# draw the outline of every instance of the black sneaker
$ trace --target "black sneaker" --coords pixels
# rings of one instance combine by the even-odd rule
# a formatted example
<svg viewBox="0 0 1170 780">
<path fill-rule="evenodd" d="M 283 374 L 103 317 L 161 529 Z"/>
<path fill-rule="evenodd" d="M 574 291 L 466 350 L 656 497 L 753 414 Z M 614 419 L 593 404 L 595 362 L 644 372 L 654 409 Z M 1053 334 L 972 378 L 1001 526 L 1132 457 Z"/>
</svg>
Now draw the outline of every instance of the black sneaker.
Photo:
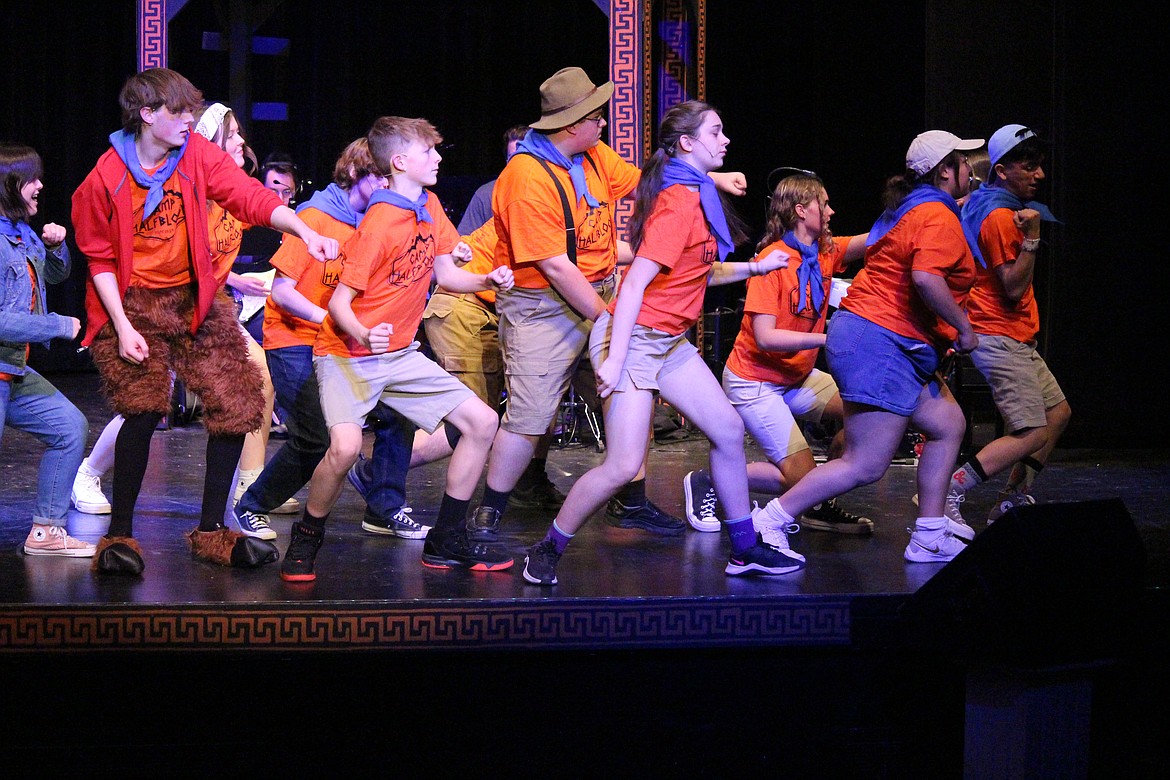
<svg viewBox="0 0 1170 780">
<path fill-rule="evenodd" d="M 556 585 L 558 582 L 555 568 L 562 555 L 556 551 L 555 545 L 552 540 L 546 538 L 541 542 L 529 548 L 526 552 L 525 565 L 523 573 L 524 579 L 531 583 L 541 585 Z"/>
<path fill-rule="evenodd" d="M 835 499 L 829 499 L 805 511 L 802 516 L 801 525 L 806 528 L 845 534 L 868 535 L 873 533 L 874 527 L 872 520 L 862 516 L 856 515 L 842 509 Z"/>
<path fill-rule="evenodd" d="M 315 580 L 314 564 L 316 555 L 323 541 L 324 532 L 313 530 L 301 522 L 296 522 L 292 529 L 292 537 L 281 565 L 280 575 L 283 580 L 293 582 L 305 582 Z"/>
<path fill-rule="evenodd" d="M 464 568 L 476 571 L 496 571 L 510 568 L 514 563 L 512 557 L 506 553 L 481 543 L 474 543 L 469 540 L 465 531 L 452 531 L 442 532 L 435 529 L 427 535 L 421 558 L 423 565 L 433 568 Z"/>
<path fill-rule="evenodd" d="M 696 470 L 686 474 L 683 481 L 686 513 L 687 519 L 693 529 L 703 532 L 719 532 L 722 526 L 717 516 L 718 500 L 709 475 L 705 470 Z"/>
<path fill-rule="evenodd" d="M 498 540 L 499 535 L 500 511 L 488 506 L 478 506 L 466 521 L 466 528 L 468 539 L 474 543 L 492 544 Z"/>
<path fill-rule="evenodd" d="M 805 562 L 792 557 L 784 551 L 765 543 L 758 534 L 756 545 L 741 553 L 732 553 L 725 569 L 726 574 L 734 576 L 743 576 L 757 573 L 767 575 L 780 575 L 794 572 L 804 568 Z"/>
<path fill-rule="evenodd" d="M 530 475 L 527 471 L 509 494 L 509 506 L 524 509 L 534 509 L 552 512 L 558 511 L 565 501 L 566 497 L 552 482 L 544 471 Z"/>
<path fill-rule="evenodd" d="M 673 536 L 683 534 L 686 527 L 684 521 L 664 512 L 648 499 L 643 505 L 632 507 L 624 505 L 618 498 L 614 497 L 607 503 L 606 520 L 609 524 L 620 528 L 639 529 L 661 535 Z"/>
</svg>

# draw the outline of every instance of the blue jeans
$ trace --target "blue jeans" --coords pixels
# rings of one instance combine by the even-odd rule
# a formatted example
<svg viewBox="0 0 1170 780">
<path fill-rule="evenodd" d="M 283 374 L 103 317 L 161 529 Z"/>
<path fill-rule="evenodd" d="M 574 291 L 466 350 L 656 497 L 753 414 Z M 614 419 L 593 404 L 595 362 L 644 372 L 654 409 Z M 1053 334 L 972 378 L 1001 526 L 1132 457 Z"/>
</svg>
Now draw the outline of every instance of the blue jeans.
<svg viewBox="0 0 1170 780">
<path fill-rule="evenodd" d="M 0 437 L 5 426 L 28 432 L 49 447 L 40 461 L 37 495 L 33 519 L 34 523 L 64 526 L 69 507 L 72 486 L 83 457 L 88 433 L 88 423 L 84 415 L 45 378 L 30 368 L 24 376 L 0 382 Z"/>
<path fill-rule="evenodd" d="M 238 510 L 264 513 L 278 507 L 308 483 L 317 465 L 329 448 L 329 433 L 321 408 L 318 385 L 312 361 L 312 347 L 294 346 L 267 350 L 266 355 L 278 406 L 286 411 L 285 424 L 289 436 L 238 503 Z M 405 487 L 415 427 L 396 414 L 386 424 L 375 424 L 374 462 L 379 464 L 365 481 L 372 486 L 367 496 L 368 506 L 382 517 L 389 517 L 405 503 Z M 388 407 L 379 404 L 374 413 L 389 412 Z"/>
</svg>

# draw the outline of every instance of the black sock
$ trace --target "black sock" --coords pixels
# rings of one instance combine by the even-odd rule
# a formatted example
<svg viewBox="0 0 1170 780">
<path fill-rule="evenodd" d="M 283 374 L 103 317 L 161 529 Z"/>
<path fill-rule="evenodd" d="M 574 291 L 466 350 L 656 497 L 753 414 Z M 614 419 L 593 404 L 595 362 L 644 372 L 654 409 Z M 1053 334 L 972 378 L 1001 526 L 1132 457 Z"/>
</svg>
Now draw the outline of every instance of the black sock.
<svg viewBox="0 0 1170 780">
<path fill-rule="evenodd" d="M 232 480 L 242 449 L 245 437 L 241 434 L 209 436 L 206 451 L 205 477 L 199 530 L 204 532 L 217 530 L 222 527 L 226 505 L 233 488 Z"/>
<path fill-rule="evenodd" d="M 434 530 L 446 532 L 463 529 L 470 503 L 467 499 L 461 500 L 455 499 L 444 492 Z"/>
<path fill-rule="evenodd" d="M 505 511 L 511 491 L 502 492 L 496 490 L 485 484 L 484 494 L 482 500 L 482 505 L 490 507 L 497 510 L 501 515 Z"/>
<path fill-rule="evenodd" d="M 124 536 L 129 537 L 133 535 L 133 513 L 147 466 L 151 438 L 163 414 L 158 413 L 144 413 L 126 417 L 115 441 L 115 456 L 111 520 L 106 537 Z"/>
<path fill-rule="evenodd" d="M 644 505 L 647 501 L 645 479 L 637 479 L 620 488 L 616 496 L 625 507 L 639 507 Z"/>
<path fill-rule="evenodd" d="M 324 517 L 319 518 L 311 515 L 306 505 L 300 524 L 313 531 L 318 532 L 323 532 L 328 518 L 328 514 Z"/>
</svg>

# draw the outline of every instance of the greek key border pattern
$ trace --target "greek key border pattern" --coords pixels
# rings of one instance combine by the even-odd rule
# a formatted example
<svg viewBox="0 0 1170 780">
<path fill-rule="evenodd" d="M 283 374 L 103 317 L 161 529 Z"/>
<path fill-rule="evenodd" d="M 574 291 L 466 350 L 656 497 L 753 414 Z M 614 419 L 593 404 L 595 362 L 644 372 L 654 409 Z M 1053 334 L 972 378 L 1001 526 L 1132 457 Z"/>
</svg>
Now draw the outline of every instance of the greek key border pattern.
<svg viewBox="0 0 1170 780">
<path fill-rule="evenodd" d="M 167 21 L 166 0 L 138 0 L 138 62 L 140 71 L 150 68 L 167 66 Z"/>
<path fill-rule="evenodd" d="M 0 607 L 0 652 L 20 651 L 169 650 L 231 649 L 266 650 L 446 649 L 700 647 L 751 645 L 841 645 L 850 643 L 850 600 L 844 596 L 793 600 L 715 601 L 708 599 L 550 601 L 452 606 L 450 602 L 397 604 L 380 602 L 355 606 L 353 602 L 317 604 L 311 610 L 301 605 L 188 605 L 122 606 Z"/>
<path fill-rule="evenodd" d="M 622 158 L 640 167 L 644 158 L 644 142 L 642 129 L 645 119 L 642 98 L 646 91 L 642 65 L 644 53 L 643 33 L 646 26 L 642 0 L 610 0 L 610 77 L 615 86 L 609 113 L 609 143 Z M 615 205 L 615 219 L 619 234 L 624 233 L 624 228 L 632 210 L 632 202 L 624 198 Z"/>
</svg>

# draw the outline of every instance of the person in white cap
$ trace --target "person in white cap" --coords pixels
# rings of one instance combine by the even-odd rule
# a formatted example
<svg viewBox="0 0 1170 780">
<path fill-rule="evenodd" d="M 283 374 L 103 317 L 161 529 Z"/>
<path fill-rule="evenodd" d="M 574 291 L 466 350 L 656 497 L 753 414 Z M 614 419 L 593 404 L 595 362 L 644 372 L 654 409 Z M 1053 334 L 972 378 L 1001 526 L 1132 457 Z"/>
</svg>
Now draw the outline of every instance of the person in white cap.
<svg viewBox="0 0 1170 780">
<path fill-rule="evenodd" d="M 605 108 L 615 88 L 611 81 L 596 86 L 582 68 L 570 67 L 560 70 L 540 85 L 541 117 L 533 124 L 497 180 L 491 203 L 498 236 L 494 263 L 512 268 L 516 286 L 497 297 L 500 341 L 506 369 L 507 405 L 493 446 L 487 474 L 487 490 L 473 532 L 486 542 L 494 539 L 510 494 L 531 460 L 540 439 L 549 427 L 587 346 L 592 324 L 615 294 L 618 238 L 614 217 L 615 202 L 633 193 L 642 172 L 601 140 L 606 123 Z M 614 525 L 666 535 L 684 534 L 686 524 L 655 506 L 646 496 L 644 466 L 640 473 L 607 504 L 607 520 Z M 712 173 L 718 188 L 742 196 L 747 183 L 741 173 Z"/>
<path fill-rule="evenodd" d="M 948 349 L 968 354 L 979 342 L 961 306 L 975 278 L 975 264 L 962 232 L 956 200 L 969 192 L 973 173 L 965 152 L 982 147 L 983 139 L 963 139 L 947 131 L 933 130 L 917 135 L 906 153 L 906 171 L 888 180 L 883 196 L 884 211 L 867 235 L 865 263 L 827 327 L 826 357 L 844 403 L 844 450 L 841 456 L 813 470 L 762 510 L 770 522 L 790 524 L 815 504 L 882 478 L 909 425 L 925 437 L 917 471 L 919 511 L 904 557 L 911 562 L 949 561 L 965 547 L 943 513 L 948 477 L 956 461 L 965 430 L 965 417 L 937 370 Z"/>
<path fill-rule="evenodd" d="M 988 384 L 1007 433 L 989 443 L 953 473 L 946 499 L 946 514 L 954 522 L 963 522 L 960 507 L 968 490 L 1011 467 L 1009 477 L 990 512 L 989 524 L 1014 507 L 1035 504 L 1029 489 L 1068 425 L 1072 410 L 1060 386 L 1037 349 L 1039 314 L 1032 284 L 1043 221 L 1056 221 L 1047 207 L 1034 200 L 1039 185 L 1045 180 L 1046 143 L 1024 125 L 1009 124 L 994 132 L 988 143 L 990 169 L 987 183 L 972 194 L 961 210 L 964 232 L 980 268 L 966 305 L 968 316 L 980 342 L 970 357 Z"/>
</svg>

